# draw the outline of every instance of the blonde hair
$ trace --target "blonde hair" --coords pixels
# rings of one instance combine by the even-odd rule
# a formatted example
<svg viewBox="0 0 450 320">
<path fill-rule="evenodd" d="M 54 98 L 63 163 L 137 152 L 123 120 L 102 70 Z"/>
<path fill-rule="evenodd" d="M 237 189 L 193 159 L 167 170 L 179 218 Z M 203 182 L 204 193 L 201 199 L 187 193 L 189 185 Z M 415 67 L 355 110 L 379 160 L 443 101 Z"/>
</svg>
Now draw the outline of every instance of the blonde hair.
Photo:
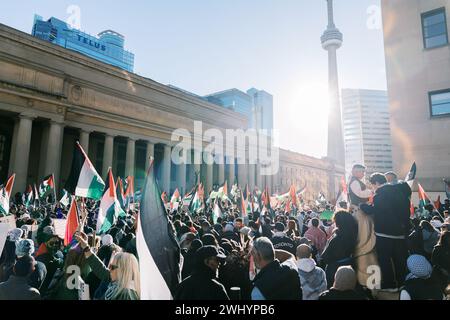
<svg viewBox="0 0 450 320">
<path fill-rule="evenodd" d="M 122 252 L 113 255 L 112 263 L 118 267 L 116 270 L 117 274 L 117 288 L 113 298 L 119 296 L 123 291 L 127 289 L 131 289 L 135 291 L 139 298 L 140 294 L 140 279 L 139 266 L 138 262 L 136 258 L 133 254 Z"/>
</svg>

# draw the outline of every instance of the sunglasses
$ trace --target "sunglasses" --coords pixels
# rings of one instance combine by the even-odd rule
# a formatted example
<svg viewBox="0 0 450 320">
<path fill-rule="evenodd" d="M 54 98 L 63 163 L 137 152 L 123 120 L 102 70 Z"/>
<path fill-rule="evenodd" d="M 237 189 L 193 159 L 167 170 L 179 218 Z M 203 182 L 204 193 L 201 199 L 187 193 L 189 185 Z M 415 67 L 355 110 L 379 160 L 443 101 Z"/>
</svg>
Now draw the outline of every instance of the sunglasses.
<svg viewBox="0 0 450 320">
<path fill-rule="evenodd" d="M 117 265 L 115 265 L 111 264 L 109 268 L 112 272 L 113 271 L 119 268 Z"/>
</svg>

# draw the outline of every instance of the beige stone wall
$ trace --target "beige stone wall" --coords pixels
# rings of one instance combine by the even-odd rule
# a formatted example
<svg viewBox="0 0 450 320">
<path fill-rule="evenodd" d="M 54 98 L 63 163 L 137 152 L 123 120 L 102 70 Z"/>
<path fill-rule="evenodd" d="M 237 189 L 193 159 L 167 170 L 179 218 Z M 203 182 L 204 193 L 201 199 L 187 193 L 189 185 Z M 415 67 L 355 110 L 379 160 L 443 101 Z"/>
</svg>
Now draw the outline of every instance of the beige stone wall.
<svg viewBox="0 0 450 320">
<path fill-rule="evenodd" d="M 290 151 L 281 149 L 280 152 L 280 169 L 277 180 L 275 191 L 281 194 L 287 192 L 293 183 L 298 191 L 306 185 L 306 191 L 303 198 L 307 201 L 314 201 L 321 191 L 328 199 L 332 200 L 336 197 L 337 191 L 338 181 L 340 181 L 340 177 L 344 175 L 343 170 L 337 170 L 333 180 L 333 166 L 327 159 L 319 159 Z"/>
<path fill-rule="evenodd" d="M 450 27 L 450 0 L 382 0 L 382 8 L 387 78 L 391 118 L 391 128 L 393 144 L 393 156 L 394 168 L 401 178 L 405 176 L 413 162 L 416 161 L 418 166 L 417 179 L 427 191 L 434 192 L 443 191 L 442 178 L 450 177 L 450 117 L 436 118 L 431 118 L 428 92 L 446 89 L 450 89 L 450 45 L 432 49 L 424 49 L 422 33 L 421 14 L 428 11 L 442 7 L 446 7 L 447 19 L 447 26 Z"/>
</svg>

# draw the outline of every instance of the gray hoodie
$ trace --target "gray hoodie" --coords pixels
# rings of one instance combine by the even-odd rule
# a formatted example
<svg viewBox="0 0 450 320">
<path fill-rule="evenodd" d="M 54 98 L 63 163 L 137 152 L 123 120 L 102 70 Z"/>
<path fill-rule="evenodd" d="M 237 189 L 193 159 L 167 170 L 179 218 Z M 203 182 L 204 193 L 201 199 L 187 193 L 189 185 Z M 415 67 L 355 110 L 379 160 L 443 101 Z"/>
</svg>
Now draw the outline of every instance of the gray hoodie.
<svg viewBox="0 0 450 320">
<path fill-rule="evenodd" d="M 318 300 L 320 294 L 327 290 L 327 286 L 326 275 L 323 269 L 317 267 L 315 262 L 312 258 L 303 259 L 297 260 L 297 265 L 301 284 L 303 293 L 303 300 Z"/>
</svg>

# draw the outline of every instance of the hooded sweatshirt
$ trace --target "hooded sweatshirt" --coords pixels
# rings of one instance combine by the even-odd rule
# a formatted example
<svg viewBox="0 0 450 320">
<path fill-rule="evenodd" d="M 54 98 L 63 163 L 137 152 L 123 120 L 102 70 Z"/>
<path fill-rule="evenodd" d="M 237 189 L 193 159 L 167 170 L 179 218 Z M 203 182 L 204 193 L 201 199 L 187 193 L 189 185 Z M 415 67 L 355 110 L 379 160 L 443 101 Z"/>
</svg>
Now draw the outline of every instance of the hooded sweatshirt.
<svg viewBox="0 0 450 320">
<path fill-rule="evenodd" d="M 327 290 L 327 286 L 326 275 L 323 269 L 317 267 L 315 261 L 311 258 L 306 258 L 304 259 L 297 260 L 297 264 L 299 276 L 303 292 L 303 300 L 318 300 L 320 294 Z"/>
</svg>

